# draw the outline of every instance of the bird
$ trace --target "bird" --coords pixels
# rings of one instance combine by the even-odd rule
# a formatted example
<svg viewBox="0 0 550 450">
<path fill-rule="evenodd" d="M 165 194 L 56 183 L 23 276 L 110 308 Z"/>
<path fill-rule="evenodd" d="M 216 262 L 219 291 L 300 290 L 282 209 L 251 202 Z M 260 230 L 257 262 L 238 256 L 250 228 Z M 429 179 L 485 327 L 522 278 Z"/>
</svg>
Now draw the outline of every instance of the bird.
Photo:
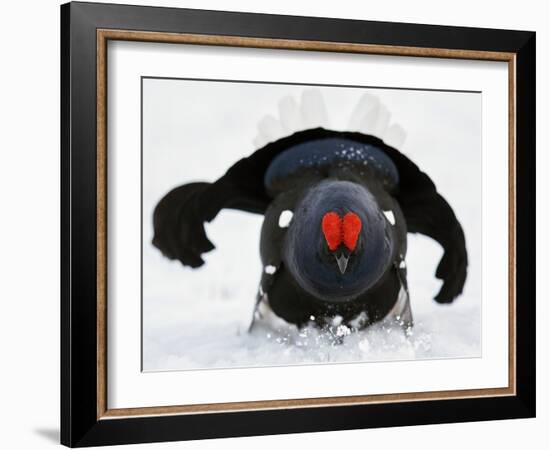
<svg viewBox="0 0 550 450">
<path fill-rule="evenodd" d="M 405 259 L 408 233 L 420 233 L 438 242 L 444 250 L 434 276 L 443 282 L 434 300 L 442 304 L 449 304 L 462 294 L 467 276 L 468 259 L 464 231 L 451 206 L 437 190 L 433 181 L 408 157 L 376 136 L 355 131 L 337 131 L 321 127 L 298 131 L 263 145 L 249 156 L 239 160 L 214 182 L 193 182 L 171 189 L 157 204 L 153 213 L 153 244 L 166 257 L 195 269 L 205 263 L 201 255 L 216 248 L 206 235 L 204 224 L 213 221 L 223 208 L 264 215 L 259 244 L 262 268 L 251 328 L 266 310 L 298 328 L 312 324 L 321 328 L 335 318 L 360 330 L 388 318 L 396 321 L 408 331 L 413 325 Z"/>
</svg>

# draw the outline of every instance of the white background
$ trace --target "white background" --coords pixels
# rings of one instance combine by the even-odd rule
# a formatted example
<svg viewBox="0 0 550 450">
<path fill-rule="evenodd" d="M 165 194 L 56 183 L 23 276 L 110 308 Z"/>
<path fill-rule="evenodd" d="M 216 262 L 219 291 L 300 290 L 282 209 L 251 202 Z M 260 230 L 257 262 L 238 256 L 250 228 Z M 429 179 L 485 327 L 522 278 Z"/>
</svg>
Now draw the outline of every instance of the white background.
<svg viewBox="0 0 550 450">
<path fill-rule="evenodd" d="M 2 430 L 0 442 L 4 448 L 42 448 L 55 445 L 58 439 L 59 403 L 59 238 L 59 13 L 57 1 L 11 2 L 3 7 L 1 87 L 2 161 L 0 165 L 1 199 L 5 213 L 1 224 L 3 307 L 1 319 L 2 364 L 0 395 L 2 402 Z M 548 147 L 548 135 L 541 125 L 550 118 L 544 101 L 548 101 L 548 55 L 550 40 L 548 16 L 541 1 L 499 2 L 497 15 L 494 2 L 462 1 L 460 7 L 450 8 L 446 3 L 425 1 L 359 2 L 349 1 L 309 3 L 283 0 L 263 2 L 233 0 L 229 6 L 225 1 L 165 1 L 155 3 L 191 7 L 426 23 L 537 30 L 538 34 L 537 92 L 539 216 L 537 229 L 548 229 L 548 214 L 542 211 L 543 195 L 550 187 L 541 170 L 549 164 L 548 154 L 539 150 Z M 545 431 L 550 424 L 549 391 L 547 383 L 538 384 L 538 419 L 446 425 L 223 440 L 202 442 L 143 445 L 135 448 L 237 449 L 296 447 L 302 446 L 326 448 L 353 445 L 394 448 L 453 449 L 490 444 L 493 448 L 512 449 L 530 443 L 535 449 L 547 446 Z M 540 294 L 538 300 L 538 379 L 544 381 L 548 374 L 548 352 L 542 345 L 550 339 L 550 331 L 542 329 L 542 319 L 549 310 Z M 548 238 L 543 232 L 537 236 L 540 280 L 548 267 L 544 255 L 548 248 Z"/>
<path fill-rule="evenodd" d="M 497 248 L 503 249 L 503 259 L 482 249 L 482 134 L 482 106 L 490 103 L 491 95 L 476 93 L 307 86 L 155 79 L 145 79 L 144 83 L 143 188 L 143 370 L 171 370 L 176 369 L 303 364 L 321 362 L 426 359 L 481 356 L 481 311 L 493 321 L 496 314 L 482 307 L 482 252 L 492 268 L 502 264 L 501 272 L 495 273 L 496 283 L 504 285 L 502 295 L 492 292 L 486 306 L 503 305 L 503 327 L 507 321 L 507 248 L 507 207 L 499 212 L 484 212 L 493 222 L 483 221 Z M 411 158 L 434 180 L 439 191 L 452 206 L 465 232 L 469 257 L 468 279 L 462 296 L 448 308 L 432 301 L 441 284 L 434 276 L 442 251 L 434 240 L 410 234 L 407 253 L 408 279 L 415 325 L 412 340 L 406 340 L 399 326 L 392 332 L 380 327 L 377 332 L 361 333 L 353 343 L 348 339 L 336 349 L 309 328 L 302 339 L 293 327 L 283 327 L 279 334 L 260 330 L 252 336 L 241 332 L 249 326 L 261 269 L 259 247 L 262 216 L 224 210 L 207 228 L 207 233 L 217 249 L 205 255 L 205 265 L 196 271 L 163 257 L 151 243 L 153 235 L 152 212 L 159 199 L 175 186 L 199 179 L 213 181 L 237 160 L 255 150 L 254 140 L 261 122 L 262 134 L 271 131 L 273 140 L 303 128 L 323 126 L 333 129 L 359 129 L 361 125 L 350 124 L 352 116 L 357 123 L 363 118 L 355 105 L 373 104 L 377 98 L 390 114 L 387 125 L 396 124 L 409 132 L 404 144 L 390 142 L 395 135 L 371 117 L 360 131 L 373 133 Z M 304 108 L 316 93 L 324 106 L 306 109 L 306 118 L 293 123 L 267 128 L 265 116 L 280 121 L 279 102 L 293 100 Z M 473 61 L 462 62 L 452 77 L 439 76 L 433 59 L 422 58 L 414 66 L 429 63 L 421 78 L 426 85 L 445 79 L 456 88 L 465 86 L 464 71 L 472 68 Z M 505 112 L 502 116 L 501 144 L 484 144 L 502 167 L 501 181 L 507 186 L 507 158 L 503 158 L 507 144 L 507 116 Z M 507 63 L 491 62 L 493 75 L 500 75 L 500 84 L 493 76 L 486 83 L 502 93 L 502 102 L 507 103 L 508 81 Z M 380 64 L 389 59 L 375 57 L 371 69 L 355 70 L 363 75 L 376 73 L 379 80 L 393 84 Z M 139 155 L 139 149 L 118 133 L 121 166 L 131 153 Z M 333 63 L 324 70 L 279 70 L 306 79 L 313 74 L 328 73 Z M 124 100 L 116 101 L 122 123 L 131 119 L 133 105 L 123 109 Z M 502 204 L 507 205 L 507 188 L 499 189 L 485 177 L 485 185 L 502 194 Z M 135 218 L 125 206 L 122 220 L 130 225 L 139 220 L 139 207 Z M 482 88 L 479 73 L 488 71 L 485 61 L 471 78 Z M 412 86 L 412 70 L 409 62 L 407 76 L 402 80 Z M 338 74 L 355 72 L 339 63 Z M 156 73 L 168 72 L 167 68 L 154 63 Z M 488 151 L 483 167 L 493 168 Z M 129 227 L 122 224 L 120 236 L 129 235 Z M 126 269 L 133 265 L 131 257 L 120 264 Z M 506 337 L 495 338 L 506 351 Z M 133 86 L 132 77 L 119 84 Z M 309 55 L 307 65 L 313 66 L 316 60 Z M 131 277 L 134 284 L 141 279 L 132 272 Z M 117 185 L 118 172 L 109 186 Z M 145 55 L 139 55 L 139 61 L 150 61 Z M 115 115 L 109 113 L 112 125 L 116 123 Z M 128 65 L 123 57 L 117 67 Z M 198 65 L 183 62 L 183 68 Z M 220 64 L 212 63 L 218 75 Z M 502 228 L 500 235 L 495 233 L 496 225 Z M 401 73 L 390 66 L 389 73 Z M 108 84 L 118 90 L 113 79 Z M 401 371 L 393 364 L 392 373 Z M 130 235 L 130 246 L 137 240 Z M 228 54 L 219 55 L 227 62 Z M 358 55 L 365 65 L 365 55 Z M 483 277 L 487 286 L 493 283 Z M 179 56 L 186 62 L 183 51 Z M 121 297 L 133 298 L 129 293 Z"/>
</svg>

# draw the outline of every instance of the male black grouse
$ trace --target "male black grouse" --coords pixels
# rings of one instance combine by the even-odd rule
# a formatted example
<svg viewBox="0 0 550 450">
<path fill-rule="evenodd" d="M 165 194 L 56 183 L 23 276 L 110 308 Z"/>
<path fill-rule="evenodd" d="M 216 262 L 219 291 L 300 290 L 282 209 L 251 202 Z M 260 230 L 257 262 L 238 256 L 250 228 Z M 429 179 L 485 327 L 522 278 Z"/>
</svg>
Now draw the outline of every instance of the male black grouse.
<svg viewBox="0 0 550 450">
<path fill-rule="evenodd" d="M 432 180 L 404 155 L 374 136 L 353 132 L 340 132 L 317 128 L 296 133 L 268 144 L 235 164 L 215 183 L 197 182 L 174 188 L 159 202 L 154 211 L 154 244 L 165 256 L 195 268 L 204 264 L 201 254 L 215 249 L 204 231 L 204 223 L 212 221 L 223 207 L 264 214 L 260 245 L 263 269 L 256 307 L 269 308 L 279 317 L 300 327 L 313 321 L 322 327 L 333 317 L 357 328 L 364 327 L 388 317 L 395 318 L 406 327 L 413 325 L 406 278 L 407 232 L 427 235 L 441 244 L 445 251 L 434 275 L 444 281 L 435 299 L 438 303 L 450 303 L 462 292 L 467 272 L 467 255 L 463 230 L 451 207 L 437 191 Z"/>
</svg>

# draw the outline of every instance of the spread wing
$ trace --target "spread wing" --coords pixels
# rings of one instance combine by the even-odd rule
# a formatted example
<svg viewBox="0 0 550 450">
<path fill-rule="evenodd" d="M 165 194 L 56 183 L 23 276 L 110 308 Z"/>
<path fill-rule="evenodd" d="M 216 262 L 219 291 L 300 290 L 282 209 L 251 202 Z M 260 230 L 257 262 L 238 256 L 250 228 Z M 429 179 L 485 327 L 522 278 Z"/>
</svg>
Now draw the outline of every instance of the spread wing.
<svg viewBox="0 0 550 450">
<path fill-rule="evenodd" d="M 384 145 L 384 150 L 393 161 L 397 167 L 400 179 L 398 192 L 394 194 L 400 205 L 406 220 L 408 232 L 425 234 L 435 240 L 443 247 L 444 253 L 436 271 L 436 277 L 444 282 L 434 299 L 440 303 L 450 303 L 461 294 L 466 280 L 468 260 L 464 232 L 451 207 L 443 197 L 438 193 L 432 180 L 404 155 L 392 147 Z"/>
<path fill-rule="evenodd" d="M 213 220 L 221 209 L 228 208 L 263 214 L 271 201 L 264 185 L 264 175 L 272 160 L 283 151 L 307 141 L 332 137 L 341 137 L 376 146 L 382 150 L 392 159 L 399 173 L 399 190 L 393 193 L 403 210 L 409 232 L 425 234 L 443 245 L 444 253 L 436 271 L 436 277 L 444 281 L 435 299 L 442 303 L 452 302 L 462 291 L 466 279 L 467 267 L 467 255 L 463 230 L 451 207 L 437 191 L 432 180 L 404 155 L 374 136 L 353 132 L 339 132 L 317 128 L 299 132 L 266 145 L 248 157 L 238 161 L 220 178 L 213 183 L 191 183 L 173 189 L 158 203 L 153 216 L 155 235 L 152 243 L 169 258 L 179 260 L 182 264 L 197 267 L 204 263 L 200 255 L 215 248 L 205 234 L 204 223 Z"/>
<path fill-rule="evenodd" d="M 453 210 L 443 197 L 434 190 L 432 191 L 419 191 L 415 193 L 404 193 L 399 196 L 399 201 L 406 220 L 409 232 L 425 234 L 435 240 L 443 246 L 444 254 L 436 270 L 436 277 L 444 282 L 435 298 L 440 303 L 449 303 L 462 293 L 466 278 L 468 261 L 464 234 L 461 226 L 454 214 Z"/>
<path fill-rule="evenodd" d="M 199 267 L 204 263 L 200 255 L 215 248 L 206 235 L 203 223 L 212 221 L 222 208 L 236 209 L 263 215 L 271 200 L 264 186 L 264 175 L 272 159 L 285 150 L 295 145 L 318 137 L 320 133 L 333 133 L 319 128 L 300 132 L 268 144 L 247 157 L 236 162 L 223 176 L 213 183 L 200 182 L 182 185 L 172 190 L 162 198 L 155 208 L 153 216 L 154 234 L 153 243 L 167 258 L 179 260 L 184 266 Z"/>
</svg>

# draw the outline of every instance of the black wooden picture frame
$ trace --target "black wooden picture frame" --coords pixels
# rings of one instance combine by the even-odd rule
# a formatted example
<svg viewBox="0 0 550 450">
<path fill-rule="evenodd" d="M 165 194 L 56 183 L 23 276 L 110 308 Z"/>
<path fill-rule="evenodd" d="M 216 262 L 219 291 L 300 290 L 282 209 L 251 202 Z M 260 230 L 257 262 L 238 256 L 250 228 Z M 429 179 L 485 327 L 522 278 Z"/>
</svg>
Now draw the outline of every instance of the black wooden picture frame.
<svg viewBox="0 0 550 450">
<path fill-rule="evenodd" d="M 73 2 L 61 6 L 61 443 L 70 447 L 337 430 L 378 427 L 535 417 L 535 36 L 533 32 L 287 16 Z M 513 321 L 509 324 L 515 337 L 510 378 L 514 380 L 514 392 L 492 395 L 418 399 L 403 401 L 304 404 L 295 403 L 290 407 L 235 408 L 229 411 L 186 412 L 163 414 L 109 416 L 104 400 L 104 357 L 100 353 L 106 337 L 100 326 L 105 313 L 101 301 L 102 245 L 98 238 L 103 219 L 97 214 L 105 175 L 98 163 L 102 151 L 102 123 L 105 119 L 98 94 L 101 83 L 98 54 L 105 42 L 118 34 L 138 32 L 134 40 L 141 40 L 138 33 L 202 35 L 202 42 L 216 36 L 227 37 L 226 45 L 284 48 L 290 41 L 325 51 L 361 51 L 384 54 L 388 49 L 399 48 L 401 53 L 413 56 L 464 58 L 483 53 L 494 59 L 509 61 L 513 70 L 511 98 L 515 108 L 511 117 L 511 156 L 515 162 L 510 175 L 514 185 L 513 254 L 515 281 L 511 295 L 515 300 Z"/>
</svg>

